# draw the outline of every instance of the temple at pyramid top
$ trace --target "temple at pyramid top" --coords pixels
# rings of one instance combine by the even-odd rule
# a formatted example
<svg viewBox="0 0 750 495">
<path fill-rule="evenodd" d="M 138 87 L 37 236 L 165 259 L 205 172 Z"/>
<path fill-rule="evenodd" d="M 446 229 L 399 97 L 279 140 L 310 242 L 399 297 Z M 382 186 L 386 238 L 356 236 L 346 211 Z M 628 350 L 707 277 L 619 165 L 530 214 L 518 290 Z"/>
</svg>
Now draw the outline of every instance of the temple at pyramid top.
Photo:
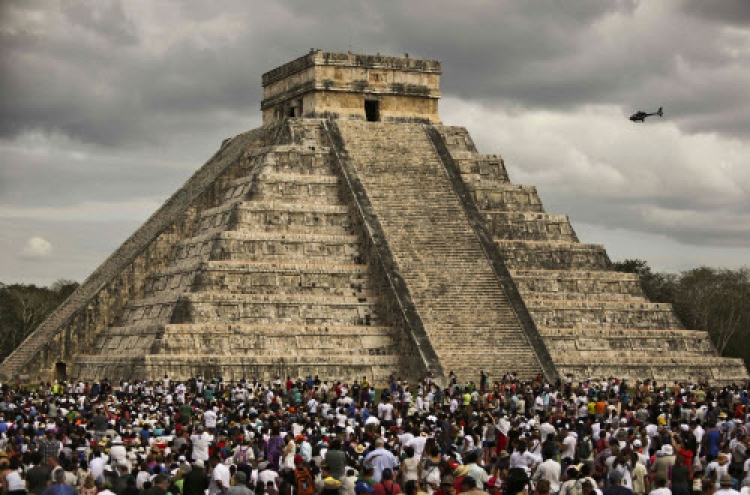
<svg viewBox="0 0 750 495">
<path fill-rule="evenodd" d="M 308 54 L 263 74 L 264 99 L 261 104 L 264 125 L 289 117 L 319 117 L 388 122 L 412 122 L 439 123 L 438 106 L 441 65 L 440 61 L 400 57 L 325 52 L 313 49 Z"/>
</svg>

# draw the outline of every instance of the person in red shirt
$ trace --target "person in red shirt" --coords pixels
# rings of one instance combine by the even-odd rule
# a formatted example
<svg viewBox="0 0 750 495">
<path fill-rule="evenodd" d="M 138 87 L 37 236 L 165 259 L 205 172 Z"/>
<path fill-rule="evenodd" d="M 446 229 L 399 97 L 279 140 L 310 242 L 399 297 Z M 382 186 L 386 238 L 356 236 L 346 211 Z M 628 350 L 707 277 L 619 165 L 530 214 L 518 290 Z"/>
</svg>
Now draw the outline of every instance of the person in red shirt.
<svg viewBox="0 0 750 495">
<path fill-rule="evenodd" d="M 382 471 L 381 477 L 381 481 L 373 485 L 373 495 L 397 495 L 402 493 L 402 490 L 398 483 L 393 482 L 394 472 L 389 468 L 387 468 Z"/>
</svg>

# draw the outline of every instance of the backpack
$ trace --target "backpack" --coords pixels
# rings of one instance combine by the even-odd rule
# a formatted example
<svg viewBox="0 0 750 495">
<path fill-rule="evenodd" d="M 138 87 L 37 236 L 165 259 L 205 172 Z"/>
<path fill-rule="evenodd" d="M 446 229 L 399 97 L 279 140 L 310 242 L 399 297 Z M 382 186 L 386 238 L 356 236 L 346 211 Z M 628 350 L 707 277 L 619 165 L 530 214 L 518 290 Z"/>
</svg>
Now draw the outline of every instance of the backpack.
<svg viewBox="0 0 750 495">
<path fill-rule="evenodd" d="M 248 463 L 248 451 L 252 448 L 248 445 L 243 451 L 241 446 L 239 447 L 237 452 L 235 455 L 235 461 L 238 467 L 245 467 Z"/>
<path fill-rule="evenodd" d="M 308 468 L 303 467 L 294 469 L 295 489 L 295 493 L 298 495 L 313 495 L 315 491 L 315 486 L 313 478 Z"/>
<path fill-rule="evenodd" d="M 593 451 L 591 438 L 587 439 L 583 439 L 579 444 L 578 449 L 579 456 L 581 460 L 588 460 L 591 456 Z"/>
</svg>

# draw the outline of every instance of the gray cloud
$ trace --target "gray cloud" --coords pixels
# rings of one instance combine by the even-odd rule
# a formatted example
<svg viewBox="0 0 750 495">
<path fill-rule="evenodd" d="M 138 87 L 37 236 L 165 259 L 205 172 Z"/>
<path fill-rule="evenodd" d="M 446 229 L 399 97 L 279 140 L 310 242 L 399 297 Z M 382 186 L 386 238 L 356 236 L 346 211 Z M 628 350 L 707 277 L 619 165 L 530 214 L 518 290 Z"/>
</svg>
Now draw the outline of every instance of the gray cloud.
<svg viewBox="0 0 750 495">
<path fill-rule="evenodd" d="M 685 245 L 706 246 L 748 246 L 748 236 L 737 224 L 750 221 L 750 172 L 744 172 L 750 150 L 750 18 L 747 1 L 670 0 L 658 3 L 629 0 L 560 2 L 530 1 L 456 2 L 452 1 L 314 2 L 299 0 L 264 2 L 234 0 L 217 5 L 199 0 L 168 3 L 142 1 L 92 0 L 55 3 L 32 0 L 0 3 L 0 220 L 9 226 L 0 236 L 6 254 L 0 268 L 29 267 L 13 257 L 32 236 L 46 239 L 55 247 L 41 264 L 65 267 L 63 276 L 81 278 L 120 241 L 217 149 L 222 139 L 260 125 L 261 74 L 314 48 L 363 53 L 404 54 L 443 61 L 443 117 L 447 124 L 467 125 L 484 151 L 504 153 L 518 181 L 538 185 L 552 213 L 566 213 L 595 230 L 613 225 L 646 235 L 661 235 Z M 665 106 L 665 119 L 635 128 L 626 117 L 636 109 L 651 110 Z M 84 238 L 103 234 L 107 242 L 97 243 L 96 254 L 74 255 Z M 115 224 L 102 234 L 99 219 L 109 215 Z"/>
<path fill-rule="evenodd" d="M 721 24 L 729 24 L 743 26 L 750 25 L 750 3 L 743 0 L 684 0 L 681 6 L 684 12 L 697 17 Z"/>
<path fill-rule="evenodd" d="M 184 2 L 169 9 L 145 8 L 109 0 L 105 2 L 66 2 L 59 12 L 52 6 L 36 7 L 33 15 L 20 4 L 5 6 L 0 31 L 2 73 L 0 135 L 11 136 L 30 129 L 57 130 L 82 141 L 111 146 L 137 141 L 157 140 L 164 131 L 153 126 L 155 114 L 179 115 L 173 127 L 213 110 L 246 114 L 256 112 L 261 95 L 259 84 L 261 72 L 302 54 L 311 46 L 343 51 L 351 41 L 356 52 L 410 53 L 444 61 L 444 93 L 466 98 L 531 107 L 569 109 L 592 103 L 616 104 L 628 109 L 660 104 L 691 133 L 711 129 L 734 134 L 750 132 L 748 105 L 750 54 L 737 49 L 748 42 L 747 36 L 729 31 L 724 23 L 701 21 L 706 15 L 743 16 L 745 2 L 728 3 L 725 9 L 707 9 L 702 2 L 685 2 L 672 9 L 667 2 L 499 2 L 464 4 L 449 1 L 431 2 L 429 9 L 417 2 L 384 1 L 377 9 L 362 1 L 347 6 L 294 1 L 264 5 L 236 2 L 216 9 L 203 2 Z"/>
</svg>

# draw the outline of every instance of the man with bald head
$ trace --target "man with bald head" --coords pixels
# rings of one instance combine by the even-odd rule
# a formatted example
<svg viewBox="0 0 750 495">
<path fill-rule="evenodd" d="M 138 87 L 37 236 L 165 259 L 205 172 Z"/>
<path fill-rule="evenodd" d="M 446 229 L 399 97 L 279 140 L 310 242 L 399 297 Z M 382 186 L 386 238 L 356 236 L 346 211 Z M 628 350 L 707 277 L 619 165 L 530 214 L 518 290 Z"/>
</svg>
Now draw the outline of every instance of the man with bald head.
<svg viewBox="0 0 750 495">
<path fill-rule="evenodd" d="M 384 469 L 391 469 L 393 472 L 398 466 L 398 462 L 396 458 L 389 450 L 385 449 L 385 444 L 384 439 L 381 437 L 376 439 L 374 444 L 375 448 L 365 457 L 365 463 L 368 463 L 372 465 L 374 469 L 373 479 L 378 482 L 381 480 L 382 473 Z"/>
</svg>

